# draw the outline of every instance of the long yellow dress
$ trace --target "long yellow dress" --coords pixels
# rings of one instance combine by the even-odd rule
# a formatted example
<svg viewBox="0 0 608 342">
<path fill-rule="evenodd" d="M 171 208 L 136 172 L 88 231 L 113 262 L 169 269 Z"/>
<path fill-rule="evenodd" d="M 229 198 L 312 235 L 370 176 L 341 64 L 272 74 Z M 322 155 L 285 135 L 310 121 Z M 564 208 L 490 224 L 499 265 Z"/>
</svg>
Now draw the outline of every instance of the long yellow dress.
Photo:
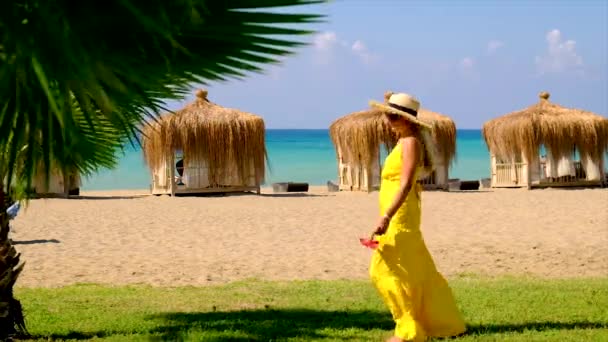
<svg viewBox="0 0 608 342">
<path fill-rule="evenodd" d="M 462 334 L 465 330 L 465 325 L 454 299 L 452 292 L 443 276 L 438 272 L 424 241 L 420 230 L 421 216 L 421 187 L 416 183 L 411 189 L 402 205 L 394 215 L 385 234 L 378 236 L 379 246 L 373 253 L 370 268 L 371 279 L 391 313 L 396 324 L 395 336 L 408 341 L 423 341 L 428 337 L 446 337 Z M 379 197 L 381 215 L 390 206 L 400 185 L 402 163 L 401 158 L 401 144 L 399 143 L 387 157 L 382 172 L 382 179 Z M 415 174 L 416 180 L 420 170 L 419 166 Z"/>
</svg>

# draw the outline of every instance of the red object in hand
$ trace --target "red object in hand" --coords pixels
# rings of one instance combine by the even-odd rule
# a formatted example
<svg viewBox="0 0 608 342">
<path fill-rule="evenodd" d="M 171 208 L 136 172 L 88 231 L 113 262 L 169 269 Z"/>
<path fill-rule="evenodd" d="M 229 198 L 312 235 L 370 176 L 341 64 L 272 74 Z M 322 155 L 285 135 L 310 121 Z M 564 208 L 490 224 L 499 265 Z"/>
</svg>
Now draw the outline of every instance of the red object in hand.
<svg viewBox="0 0 608 342">
<path fill-rule="evenodd" d="M 362 245 L 371 249 L 375 249 L 378 247 L 379 243 L 377 240 L 374 240 L 370 238 L 360 238 L 360 242 Z"/>
</svg>

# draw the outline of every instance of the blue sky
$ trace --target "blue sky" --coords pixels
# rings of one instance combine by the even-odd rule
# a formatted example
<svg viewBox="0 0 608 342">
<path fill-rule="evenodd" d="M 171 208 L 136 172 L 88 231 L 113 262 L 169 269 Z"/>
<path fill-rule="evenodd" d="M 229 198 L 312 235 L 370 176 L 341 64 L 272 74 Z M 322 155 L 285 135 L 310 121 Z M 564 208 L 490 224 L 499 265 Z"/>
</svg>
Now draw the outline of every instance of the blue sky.
<svg viewBox="0 0 608 342">
<path fill-rule="evenodd" d="M 299 49 L 279 66 L 268 66 L 265 74 L 252 74 L 245 79 L 208 85 L 210 100 L 224 106 L 240 109 L 263 116 L 268 128 L 327 128 L 334 119 L 351 112 L 366 109 L 369 99 L 381 100 L 386 90 L 410 93 L 418 97 L 423 107 L 452 117 L 458 128 L 479 128 L 487 120 L 531 105 L 538 100 L 538 93 L 543 90 L 551 93 L 551 100 L 562 105 L 589 110 L 604 116 L 608 116 L 608 0 L 532 1 L 527 0 L 493 1 L 474 0 L 466 1 L 343 0 L 303 9 L 328 15 L 326 23 L 308 25 L 319 33 L 305 38 L 310 45 Z M 193 94 L 183 102 L 171 102 L 167 104 L 170 109 L 177 109 L 193 99 Z"/>
</svg>

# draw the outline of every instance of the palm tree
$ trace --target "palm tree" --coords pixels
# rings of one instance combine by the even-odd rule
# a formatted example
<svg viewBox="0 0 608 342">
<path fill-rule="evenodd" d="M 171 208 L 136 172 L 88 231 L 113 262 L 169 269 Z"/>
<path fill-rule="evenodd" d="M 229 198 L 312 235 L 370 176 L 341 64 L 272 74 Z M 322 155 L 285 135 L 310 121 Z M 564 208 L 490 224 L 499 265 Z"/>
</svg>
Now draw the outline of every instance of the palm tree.
<svg viewBox="0 0 608 342">
<path fill-rule="evenodd" d="M 171 0 L 97 0 L 74 2 L 55 0 L 15 0 L 0 2 L 0 340 L 19 332 L 25 333 L 20 304 L 13 296 L 12 289 L 23 266 L 8 236 L 10 228 L 6 210 L 6 196 L 24 199 L 23 193 L 11 192 L 14 186 L 29 185 L 35 172 L 48 172 L 53 164 L 62 168 L 75 167 L 86 172 L 113 165 L 115 146 L 100 148 L 105 142 L 127 139 L 134 144 L 138 142 L 138 127 L 143 122 L 157 117 L 165 100 L 182 98 L 189 92 L 192 84 L 243 77 L 249 72 L 260 72 L 265 64 L 277 62 L 277 57 L 287 55 L 303 43 L 294 40 L 292 36 L 308 34 L 312 31 L 295 28 L 294 24 L 305 24 L 319 21 L 321 16 L 268 10 L 288 6 L 317 4 L 325 1 L 309 0 Z"/>
</svg>

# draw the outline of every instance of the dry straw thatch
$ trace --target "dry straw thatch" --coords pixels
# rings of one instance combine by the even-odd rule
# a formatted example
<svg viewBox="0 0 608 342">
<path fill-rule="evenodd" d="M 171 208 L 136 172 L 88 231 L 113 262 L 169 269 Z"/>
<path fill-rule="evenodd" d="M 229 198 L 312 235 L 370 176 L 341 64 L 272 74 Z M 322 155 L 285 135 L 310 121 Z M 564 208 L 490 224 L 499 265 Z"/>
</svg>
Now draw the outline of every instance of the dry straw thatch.
<svg viewBox="0 0 608 342">
<path fill-rule="evenodd" d="M 543 145 L 552 152 L 553 157 L 558 158 L 565 156 L 571 156 L 575 149 L 582 154 L 587 154 L 596 160 L 608 150 L 608 119 L 599 115 L 584 110 L 568 108 L 549 102 L 549 93 L 542 91 L 539 95 L 540 101 L 529 107 L 486 122 L 483 126 L 482 132 L 487 145 L 492 153 L 504 160 L 518 160 L 522 153 L 531 161 L 538 156 L 540 146 Z"/>
<path fill-rule="evenodd" d="M 393 148 L 397 141 L 397 137 L 381 111 L 377 108 L 353 113 L 342 117 L 334 121 L 330 127 L 330 135 L 336 149 L 341 151 L 344 162 L 360 165 L 370 166 L 374 158 L 378 157 L 379 148 L 383 145 L 389 150 Z M 418 116 L 421 120 L 433 125 L 432 134 L 433 139 L 439 150 L 441 160 L 449 166 L 456 159 L 456 127 L 454 122 L 447 116 L 424 109 L 419 109 Z M 384 98 L 386 103 L 393 92 L 386 92 Z"/>
<path fill-rule="evenodd" d="M 356 112 L 342 117 L 334 121 L 330 126 L 330 136 L 336 149 L 340 151 L 343 161 L 350 164 L 370 166 L 378 156 L 380 146 L 384 145 L 389 150 L 395 146 L 397 140 L 395 135 L 386 121 L 381 112 L 375 109 Z"/>
<path fill-rule="evenodd" d="M 205 163 L 208 168 L 209 185 L 220 185 L 227 172 L 238 172 L 238 180 L 242 185 L 249 184 L 250 177 L 255 177 L 257 185 L 264 182 L 266 156 L 265 138 L 265 125 L 263 119 L 259 116 L 233 109 L 223 107 L 209 101 L 205 90 L 197 90 L 195 101 L 187 105 L 183 109 L 163 116 L 158 120 L 147 125 L 144 130 L 143 145 L 144 158 L 149 167 L 154 170 L 161 166 L 177 151 L 183 151 L 185 166 Z"/>
<path fill-rule="evenodd" d="M 424 109 L 420 109 L 418 116 L 422 121 L 433 124 L 432 135 L 433 139 L 440 153 L 439 157 L 449 168 L 456 158 L 456 125 L 452 119 L 444 115 Z"/>
</svg>

